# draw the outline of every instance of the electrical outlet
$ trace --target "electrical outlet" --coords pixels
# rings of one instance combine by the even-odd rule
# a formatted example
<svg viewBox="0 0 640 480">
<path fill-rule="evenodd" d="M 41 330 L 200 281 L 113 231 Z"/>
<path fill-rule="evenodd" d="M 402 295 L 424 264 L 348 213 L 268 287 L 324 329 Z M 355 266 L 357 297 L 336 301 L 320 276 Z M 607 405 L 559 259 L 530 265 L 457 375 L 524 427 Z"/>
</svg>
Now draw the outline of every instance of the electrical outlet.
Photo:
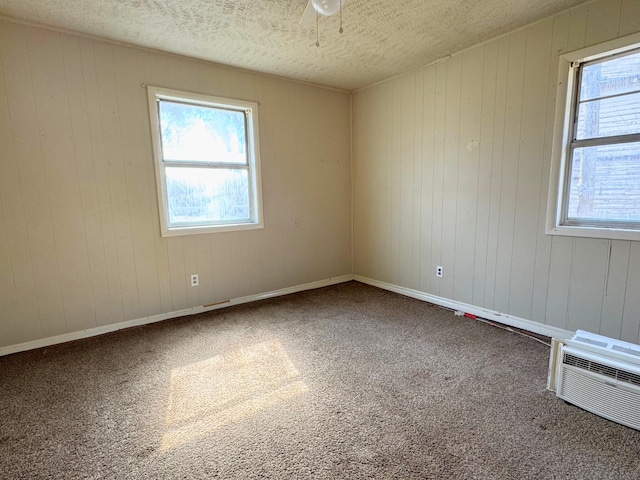
<svg viewBox="0 0 640 480">
<path fill-rule="evenodd" d="M 442 278 L 443 276 L 443 266 L 437 266 L 436 269 L 436 277 Z"/>
<path fill-rule="evenodd" d="M 191 276 L 191 286 L 194 287 L 199 285 L 199 276 L 198 274 L 194 274 L 192 275 Z"/>
</svg>

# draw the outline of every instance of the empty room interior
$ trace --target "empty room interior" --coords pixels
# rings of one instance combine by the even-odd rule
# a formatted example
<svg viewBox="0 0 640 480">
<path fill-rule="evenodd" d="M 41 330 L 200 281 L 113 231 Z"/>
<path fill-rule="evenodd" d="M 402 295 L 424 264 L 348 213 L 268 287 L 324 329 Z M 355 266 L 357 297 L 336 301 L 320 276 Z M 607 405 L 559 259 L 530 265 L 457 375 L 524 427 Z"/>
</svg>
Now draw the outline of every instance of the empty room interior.
<svg viewBox="0 0 640 480">
<path fill-rule="evenodd" d="M 0 0 L 0 478 L 510 478 L 640 479 L 640 0 L 309 0 Z"/>
</svg>

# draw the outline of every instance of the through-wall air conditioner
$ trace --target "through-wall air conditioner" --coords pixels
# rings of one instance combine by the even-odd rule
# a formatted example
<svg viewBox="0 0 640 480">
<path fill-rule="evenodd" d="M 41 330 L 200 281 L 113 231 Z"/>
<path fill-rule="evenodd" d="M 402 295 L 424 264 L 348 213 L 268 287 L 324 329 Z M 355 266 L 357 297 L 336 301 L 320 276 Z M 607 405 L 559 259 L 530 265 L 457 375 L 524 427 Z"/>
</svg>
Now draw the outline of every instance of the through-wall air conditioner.
<svg viewBox="0 0 640 480">
<path fill-rule="evenodd" d="M 615 422 L 640 430 L 640 346 L 579 330 L 568 340 L 553 339 L 549 367 L 548 388 L 556 392 L 557 396 L 570 403 Z"/>
</svg>

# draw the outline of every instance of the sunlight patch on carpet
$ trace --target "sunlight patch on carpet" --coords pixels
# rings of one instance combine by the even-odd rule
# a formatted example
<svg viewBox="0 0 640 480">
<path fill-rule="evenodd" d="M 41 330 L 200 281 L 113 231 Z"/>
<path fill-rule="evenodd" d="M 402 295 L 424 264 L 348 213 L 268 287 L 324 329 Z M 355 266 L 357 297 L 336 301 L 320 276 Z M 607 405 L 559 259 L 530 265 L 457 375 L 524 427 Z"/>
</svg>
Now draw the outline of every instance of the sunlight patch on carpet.
<svg viewBox="0 0 640 480">
<path fill-rule="evenodd" d="M 300 375 L 277 339 L 234 350 L 223 355 L 218 355 L 205 360 L 171 370 L 170 391 L 165 420 L 167 430 L 163 436 L 161 448 L 167 450 L 188 442 L 231 423 L 238 421 L 293 397 L 305 393 L 308 389 L 304 382 L 296 379 Z"/>
</svg>

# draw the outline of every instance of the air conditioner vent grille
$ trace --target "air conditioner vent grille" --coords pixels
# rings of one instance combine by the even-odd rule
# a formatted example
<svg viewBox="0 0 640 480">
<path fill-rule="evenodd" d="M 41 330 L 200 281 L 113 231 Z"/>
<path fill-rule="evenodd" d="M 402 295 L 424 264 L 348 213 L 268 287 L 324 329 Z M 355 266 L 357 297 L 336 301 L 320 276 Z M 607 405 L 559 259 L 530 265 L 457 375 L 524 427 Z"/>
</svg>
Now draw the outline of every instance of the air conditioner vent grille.
<svg viewBox="0 0 640 480">
<path fill-rule="evenodd" d="M 565 353 L 563 363 L 569 365 L 596 373 L 602 375 L 624 382 L 640 386 L 640 375 L 624 371 L 613 367 Z"/>
<path fill-rule="evenodd" d="M 630 348 L 618 345 L 614 345 L 611 350 L 613 350 L 625 353 L 639 357 L 640 357 L 640 351 Z"/>
<path fill-rule="evenodd" d="M 580 336 L 575 336 L 573 340 L 588 344 L 589 344 L 605 348 L 608 346 L 608 342 L 600 341 L 593 339 Z"/>
</svg>

